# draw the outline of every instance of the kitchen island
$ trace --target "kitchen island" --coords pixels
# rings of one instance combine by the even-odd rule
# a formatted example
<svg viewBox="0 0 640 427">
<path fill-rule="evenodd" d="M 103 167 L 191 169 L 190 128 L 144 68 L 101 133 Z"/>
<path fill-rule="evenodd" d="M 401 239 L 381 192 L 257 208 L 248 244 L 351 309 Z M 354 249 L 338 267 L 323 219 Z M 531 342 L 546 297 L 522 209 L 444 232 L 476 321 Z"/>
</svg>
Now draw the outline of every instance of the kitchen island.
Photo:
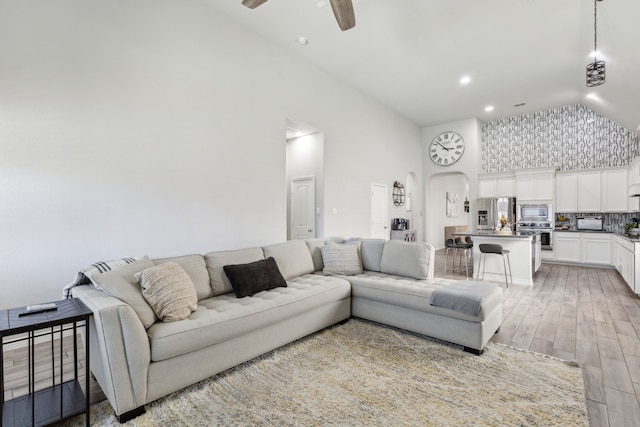
<svg viewBox="0 0 640 427">
<path fill-rule="evenodd" d="M 474 267 L 473 265 L 474 278 L 478 275 L 480 255 L 479 245 L 484 243 L 489 244 L 499 244 L 505 249 L 510 251 L 509 256 L 514 284 L 533 285 L 533 277 L 540 266 L 541 253 L 540 234 L 513 232 L 505 232 L 479 231 L 468 233 L 453 233 L 460 236 L 470 236 L 474 242 L 473 251 Z M 486 254 L 485 276 L 485 280 L 504 282 L 504 269 L 502 255 Z"/>
</svg>

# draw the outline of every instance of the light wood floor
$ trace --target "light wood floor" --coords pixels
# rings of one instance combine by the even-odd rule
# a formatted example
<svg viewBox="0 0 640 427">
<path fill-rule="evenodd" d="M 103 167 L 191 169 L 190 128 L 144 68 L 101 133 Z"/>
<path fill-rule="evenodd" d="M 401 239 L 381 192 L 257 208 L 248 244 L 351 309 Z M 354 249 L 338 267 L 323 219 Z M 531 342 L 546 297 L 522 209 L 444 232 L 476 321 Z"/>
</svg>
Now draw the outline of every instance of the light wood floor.
<svg viewBox="0 0 640 427">
<path fill-rule="evenodd" d="M 507 290 L 505 283 L 501 283 L 505 296 L 503 307 L 503 322 L 499 333 L 493 337 L 493 341 L 536 352 L 579 362 L 582 367 L 591 426 L 640 426 L 640 298 L 632 293 L 616 270 L 552 264 L 543 264 L 534 277 L 534 286 L 510 285 Z M 444 249 L 436 252 L 435 276 L 442 277 L 444 272 Z M 446 277 L 466 279 L 465 272 L 451 273 L 451 257 L 449 257 Z"/>
<path fill-rule="evenodd" d="M 493 341 L 569 360 L 576 360 L 582 365 L 589 416 L 591 426 L 640 426 L 640 298 L 633 294 L 615 270 L 548 264 L 544 264 L 534 278 L 534 286 L 511 285 L 508 289 L 501 283 L 505 295 L 504 306 L 504 320 L 499 333 L 493 337 Z M 26 351 L 11 350 L 5 353 L 5 395 L 7 399 L 26 393 L 25 378 Z M 47 375 L 47 354 L 46 349 L 38 364 L 43 370 L 38 377 L 40 385 L 50 385 L 50 370 Z M 444 266 L 444 250 L 436 252 L 435 274 L 442 278 Z M 98 385 L 92 380 L 91 399 L 93 403 L 103 400 L 104 396 Z M 72 371 L 72 354 L 70 350 L 65 353 L 63 365 L 67 373 Z M 451 273 L 449 264 L 446 277 L 465 279 L 465 273 Z M 79 361 L 84 367 L 84 360 Z"/>
</svg>

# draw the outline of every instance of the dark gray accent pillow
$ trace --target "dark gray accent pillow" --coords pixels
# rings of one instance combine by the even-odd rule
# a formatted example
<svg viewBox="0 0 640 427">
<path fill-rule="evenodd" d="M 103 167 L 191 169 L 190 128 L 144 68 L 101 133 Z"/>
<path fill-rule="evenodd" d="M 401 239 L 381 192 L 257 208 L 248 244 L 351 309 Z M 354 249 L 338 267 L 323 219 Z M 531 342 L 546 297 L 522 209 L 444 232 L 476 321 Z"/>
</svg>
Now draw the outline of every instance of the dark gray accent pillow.
<svg viewBox="0 0 640 427">
<path fill-rule="evenodd" d="M 246 264 L 226 265 L 223 268 L 232 286 L 237 297 L 240 298 L 253 295 L 261 291 L 272 289 L 279 287 L 287 287 L 287 283 L 280 272 L 274 257 L 270 257 L 265 259 Z"/>
</svg>

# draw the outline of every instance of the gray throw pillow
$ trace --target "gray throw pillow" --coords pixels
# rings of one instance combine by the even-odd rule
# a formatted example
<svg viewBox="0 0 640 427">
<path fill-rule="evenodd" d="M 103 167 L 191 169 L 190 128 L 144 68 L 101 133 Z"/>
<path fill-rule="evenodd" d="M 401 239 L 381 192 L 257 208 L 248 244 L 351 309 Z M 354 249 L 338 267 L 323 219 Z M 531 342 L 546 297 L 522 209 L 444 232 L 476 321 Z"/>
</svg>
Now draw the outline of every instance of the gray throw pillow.
<svg viewBox="0 0 640 427">
<path fill-rule="evenodd" d="M 354 275 L 363 273 L 362 264 L 358 253 L 359 245 L 349 244 L 331 244 L 321 248 L 324 267 L 322 273 L 329 274 Z"/>
</svg>

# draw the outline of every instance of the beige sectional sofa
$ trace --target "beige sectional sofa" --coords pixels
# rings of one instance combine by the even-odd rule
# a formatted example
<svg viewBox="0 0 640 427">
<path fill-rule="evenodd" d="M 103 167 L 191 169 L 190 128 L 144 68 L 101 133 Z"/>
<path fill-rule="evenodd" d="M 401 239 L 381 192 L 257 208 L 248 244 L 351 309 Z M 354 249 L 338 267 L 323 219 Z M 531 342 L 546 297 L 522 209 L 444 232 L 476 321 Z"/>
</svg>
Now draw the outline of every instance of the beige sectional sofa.
<svg viewBox="0 0 640 427">
<path fill-rule="evenodd" d="M 391 325 L 463 345 L 465 349 L 479 354 L 502 322 L 502 290 L 494 284 L 480 302 L 477 316 L 430 305 L 431 294 L 437 289 L 443 289 L 455 281 L 433 278 L 434 250 L 430 244 L 366 239 L 349 243 L 357 246 L 363 270 L 354 274 L 324 274 L 322 250 L 326 242 L 323 238 L 304 241 L 293 241 L 262 247 L 152 260 L 145 258 L 114 270 L 92 277 L 93 286 L 75 286 L 71 290 L 73 296 L 81 299 L 94 313 L 91 323 L 91 369 L 120 420 L 125 421 L 143 413 L 145 404 L 290 342 L 334 324 L 348 320 L 351 315 Z M 182 321 L 164 322 L 157 319 L 137 288 L 135 273 L 146 267 L 173 261 L 181 266 L 193 282 L 197 296 L 197 309 Z M 223 269 L 225 265 L 241 265 L 269 258 L 274 258 L 287 286 L 258 292 L 251 296 L 237 298 Z"/>
</svg>

